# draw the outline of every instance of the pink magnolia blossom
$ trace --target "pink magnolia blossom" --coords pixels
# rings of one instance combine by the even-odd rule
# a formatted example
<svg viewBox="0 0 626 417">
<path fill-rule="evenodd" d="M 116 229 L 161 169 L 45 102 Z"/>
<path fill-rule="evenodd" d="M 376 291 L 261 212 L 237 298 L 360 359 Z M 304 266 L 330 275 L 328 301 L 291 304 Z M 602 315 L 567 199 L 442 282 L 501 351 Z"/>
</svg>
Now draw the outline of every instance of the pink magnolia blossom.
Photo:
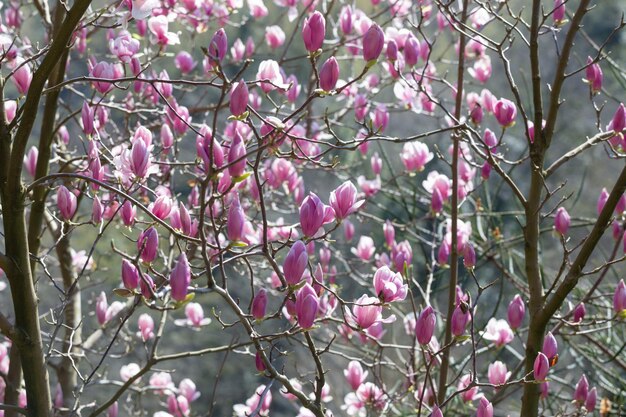
<svg viewBox="0 0 626 417">
<path fill-rule="evenodd" d="M 492 317 L 487 324 L 483 337 L 486 340 L 493 341 L 496 347 L 500 347 L 509 343 L 513 340 L 514 336 L 513 332 L 510 327 L 506 320 L 497 319 Z"/>
<path fill-rule="evenodd" d="M 535 380 L 541 381 L 545 380 L 548 373 L 550 367 L 548 359 L 544 353 L 539 352 L 535 360 L 533 369 L 534 375 Z"/>
<path fill-rule="evenodd" d="M 172 45 L 176 45 L 180 43 L 179 36 L 173 32 L 169 32 L 169 22 L 166 16 L 162 15 L 150 17 L 148 21 L 148 27 L 153 37 L 154 42 L 162 46 Z"/>
<path fill-rule="evenodd" d="M 77 207 L 77 199 L 75 195 L 64 186 L 62 184 L 57 191 L 57 205 L 62 218 L 67 221 L 71 219 L 74 215 L 76 211 Z"/>
<path fill-rule="evenodd" d="M 275 25 L 274 26 L 270 26 L 266 28 L 265 33 L 265 39 L 268 46 L 273 49 L 277 49 L 284 44 L 286 36 L 284 32 L 279 26 Z"/>
<path fill-rule="evenodd" d="M 172 298 L 177 301 L 182 301 L 186 298 L 191 278 L 191 270 L 185 253 L 181 253 L 177 261 L 176 265 L 172 270 L 169 278 L 171 290 Z"/>
<path fill-rule="evenodd" d="M 365 295 L 363 295 L 358 299 L 356 300 L 352 309 L 352 314 L 348 316 L 354 324 L 356 326 L 362 329 L 367 329 L 379 322 L 388 323 L 395 321 L 395 317 L 393 314 L 384 320 L 382 316 L 382 306 L 378 298 Z"/>
<path fill-rule="evenodd" d="M 357 200 L 357 190 L 351 181 L 346 181 L 330 193 L 329 204 L 334 209 L 335 217 L 339 220 L 344 219 L 351 214 L 355 213 L 365 202 L 365 200 Z"/>
<path fill-rule="evenodd" d="M 328 92 L 334 90 L 336 85 L 339 78 L 339 66 L 337 61 L 334 56 L 326 60 L 319 71 L 319 84 L 321 89 Z"/>
<path fill-rule="evenodd" d="M 387 303 L 397 301 L 401 301 L 405 299 L 408 291 L 408 285 L 404 283 L 404 280 L 401 274 L 397 272 L 395 273 L 390 270 L 387 266 L 383 266 L 376 271 L 373 278 L 373 282 L 375 293 L 382 302 Z"/>
<path fill-rule="evenodd" d="M 508 372 L 506 365 L 502 361 L 497 361 L 490 364 L 488 368 L 488 379 L 490 384 L 496 385 L 500 385 L 505 384 L 508 380 L 512 372 Z"/>
<path fill-rule="evenodd" d="M 296 305 L 295 305 L 298 324 L 304 329 L 308 329 L 313 326 L 319 307 L 319 299 L 313 288 L 307 283 L 298 291 L 296 298 Z"/>
<path fill-rule="evenodd" d="M 434 155 L 429 150 L 427 145 L 421 142 L 413 141 L 415 142 L 408 142 L 404 144 L 402 153 L 400 155 L 403 164 L 408 172 L 422 171 L 427 163 L 433 159 Z"/>
<path fill-rule="evenodd" d="M 122 30 L 115 39 L 109 40 L 109 49 L 112 54 L 118 57 L 121 61 L 126 63 L 130 63 L 132 58 L 139 51 L 140 47 L 140 42 L 136 39 L 133 38 L 131 34 L 128 31 Z"/>
<path fill-rule="evenodd" d="M 554 228 L 556 232 L 562 236 L 566 234 L 569 228 L 570 224 L 570 217 L 566 209 L 560 206 L 557 210 L 555 217 L 555 221 Z"/>
<path fill-rule="evenodd" d="M 517 109 L 515 105 L 512 101 L 502 98 L 496 102 L 493 109 L 494 115 L 499 124 L 504 128 L 511 127 L 515 122 L 515 118 L 517 113 Z"/>
<path fill-rule="evenodd" d="M 302 30 L 302 36 L 305 47 L 309 52 L 314 52 L 321 48 L 325 37 L 325 18 L 319 11 L 315 11 L 312 15 L 305 19 Z"/>
<path fill-rule="evenodd" d="M 154 322 L 150 315 L 144 313 L 140 316 L 138 320 L 139 334 L 144 342 L 154 337 Z"/>
<path fill-rule="evenodd" d="M 365 262 L 369 261 L 374 254 L 376 249 L 374 242 L 372 238 L 368 236 L 361 236 L 358 243 L 356 248 L 352 248 L 352 253 L 356 255 L 360 259 Z"/>
<path fill-rule="evenodd" d="M 26 63 L 20 56 L 14 61 L 15 69 L 11 78 L 15 85 L 18 92 L 22 95 L 26 95 L 29 89 L 33 76 L 32 72 L 30 68 L 29 63 Z"/>
<path fill-rule="evenodd" d="M 343 372 L 351 388 L 355 391 L 364 383 L 368 375 L 368 371 L 363 371 L 361 364 L 357 361 L 351 361 L 348 366 Z"/>
<path fill-rule="evenodd" d="M 372 61 L 377 59 L 381 53 L 383 49 L 385 42 L 385 37 L 384 33 L 380 27 L 375 23 L 370 26 L 363 38 L 363 57 L 366 62 Z"/>
<path fill-rule="evenodd" d="M 524 303 L 520 295 L 518 293 L 510 303 L 508 307 L 507 314 L 507 318 L 511 328 L 516 329 L 520 327 L 523 321 L 525 313 L 526 308 Z"/>
</svg>

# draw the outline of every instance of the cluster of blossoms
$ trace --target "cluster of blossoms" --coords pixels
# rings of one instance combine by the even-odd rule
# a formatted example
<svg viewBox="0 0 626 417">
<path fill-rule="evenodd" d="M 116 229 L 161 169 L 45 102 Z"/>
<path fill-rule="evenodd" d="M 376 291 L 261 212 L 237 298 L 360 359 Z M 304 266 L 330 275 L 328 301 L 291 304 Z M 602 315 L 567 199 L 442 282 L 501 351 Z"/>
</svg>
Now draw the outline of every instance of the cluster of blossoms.
<svg viewBox="0 0 626 417">
<path fill-rule="evenodd" d="M 256 369 L 253 395 L 233 400 L 226 413 L 269 416 L 275 401 L 286 402 L 298 416 L 471 415 L 490 417 L 509 410 L 498 410 L 504 396 L 522 387 L 524 404 L 555 393 L 552 375 L 568 338 L 604 332 L 599 323 L 622 325 L 626 318 L 626 284 L 604 278 L 616 255 L 588 275 L 598 274 L 597 282 L 573 291 L 595 246 L 586 247 L 611 224 L 616 253 L 621 243 L 626 254 L 626 183 L 600 191 L 592 233 L 579 243 L 578 228 L 590 226 L 566 195 L 549 211 L 548 200 L 562 191 L 553 189 L 548 176 L 579 153 L 600 143 L 617 159 L 626 151 L 626 106 L 607 103 L 610 120 L 594 101 L 604 91 L 600 54 L 569 74 L 583 73 L 600 132 L 546 168 L 544 151 L 549 147 L 556 118 L 540 112 L 534 119 L 514 81 L 503 45 L 487 37 L 489 26 L 503 24 L 486 2 L 464 1 L 454 5 L 436 0 L 372 2 L 371 6 L 276 0 L 126 0 L 102 6 L 103 14 L 82 7 L 78 0 L 65 20 L 41 11 L 51 29 L 49 54 L 66 48 L 51 67 L 22 32 L 26 5 L 12 0 L 0 20 L 0 143 L 13 159 L 10 173 L 25 171 L 14 189 L 3 170 L 1 180 L 3 235 L 9 240 L 15 224 L 27 224 L 22 265 L 6 240 L 0 259 L 12 287 L 38 281 L 23 271 L 43 269 L 57 297 L 36 297 L 28 304 L 40 343 L 39 322 L 50 337 L 50 349 L 38 345 L 41 362 L 57 372 L 52 403 L 59 412 L 93 408 L 93 415 L 142 412 L 141 397 L 146 391 L 159 400 L 147 408 L 155 417 L 187 417 L 201 412 L 207 381 L 185 377 L 176 385 L 164 370 L 167 361 L 225 352 L 244 358 L 239 369 Z M 27 363 L 15 395 L 0 378 L 0 400 L 37 412 L 43 394 L 31 388 L 36 376 Z M 223 346 L 164 354 L 161 348 L 170 331 L 194 337 L 223 331 Z M 590 382 L 604 379 L 582 374 L 565 408 L 594 413 L 600 393 Z M 10 375 L 12 348 L 27 349 L 27 344 L 1 319 L 0 373 Z M 563 250 L 563 264 L 539 268 L 540 222 L 549 217 L 550 245 Z M 93 378 L 105 374 L 126 389 L 105 392 L 87 406 L 75 399 L 93 387 Z M 565 0 L 551 2 L 542 24 L 557 36 L 568 24 Z M 40 142 L 28 142 L 38 105 L 33 100 L 68 93 L 59 104 L 45 102 Z M 493 61 L 502 59 L 512 89 L 496 96 Z M 416 118 L 432 121 L 433 131 L 408 133 L 401 125 Z M 35 298 L 63 300 L 39 321 Z M 130 356 L 118 373 L 105 369 L 112 361 L 109 352 Z M 94 293 L 83 309 L 94 317 L 80 317 L 81 294 Z M 534 217 L 518 230 L 510 215 Z M 532 176 L 530 195 L 515 184 Z M 508 187 L 501 203 L 490 189 Z M 129 358 L 133 351 L 145 351 L 145 359 Z M 114 271 L 115 289 L 103 275 Z M 91 245 L 76 237 L 86 229 Z M 530 161 L 522 175 L 513 169 Z M 568 372 L 560 382 L 580 377 Z M 272 21 L 270 12 L 280 12 L 280 19 Z"/>
</svg>

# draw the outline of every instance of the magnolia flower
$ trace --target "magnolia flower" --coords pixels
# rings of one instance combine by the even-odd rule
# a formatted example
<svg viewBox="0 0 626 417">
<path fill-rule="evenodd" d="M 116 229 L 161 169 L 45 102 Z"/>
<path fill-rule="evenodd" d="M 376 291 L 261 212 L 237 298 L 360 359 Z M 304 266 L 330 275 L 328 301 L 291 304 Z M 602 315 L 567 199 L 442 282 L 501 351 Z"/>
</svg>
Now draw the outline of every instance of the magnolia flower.
<svg viewBox="0 0 626 417">
<path fill-rule="evenodd" d="M 506 320 L 491 318 L 488 323 L 483 334 L 483 338 L 486 340 L 493 341 L 496 347 L 500 347 L 511 342 L 514 337 L 513 331 Z"/>
</svg>

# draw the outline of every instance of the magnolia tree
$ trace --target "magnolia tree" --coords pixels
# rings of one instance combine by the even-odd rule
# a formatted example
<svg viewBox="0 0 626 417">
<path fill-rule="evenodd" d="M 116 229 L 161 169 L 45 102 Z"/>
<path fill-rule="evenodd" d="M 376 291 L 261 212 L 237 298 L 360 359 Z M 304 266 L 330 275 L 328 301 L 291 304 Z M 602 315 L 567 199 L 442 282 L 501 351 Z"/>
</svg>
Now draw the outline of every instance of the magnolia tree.
<svg viewBox="0 0 626 417">
<path fill-rule="evenodd" d="M 374 416 L 455 416 L 622 415 L 626 383 L 625 339 L 626 289 L 623 278 L 626 171 L 624 167 L 626 109 L 612 93 L 624 73 L 608 54 L 624 23 L 617 20 L 604 39 L 591 36 L 584 25 L 607 4 L 588 0 L 527 1 L 431 0 L 358 3 L 327 1 L 150 0 L 11 1 L 3 3 L 0 30 L 0 186 L 2 227 L 0 261 L 5 289 L 0 318 L 0 388 L 4 416 L 119 415 L 191 416 L 221 406 L 221 415 Z M 224 369 L 238 369 L 229 384 L 239 404 L 223 404 L 217 384 L 227 373 L 191 376 L 174 370 L 200 367 L 219 356 Z M 577 169 L 592 156 L 599 179 L 583 188 Z"/>
</svg>

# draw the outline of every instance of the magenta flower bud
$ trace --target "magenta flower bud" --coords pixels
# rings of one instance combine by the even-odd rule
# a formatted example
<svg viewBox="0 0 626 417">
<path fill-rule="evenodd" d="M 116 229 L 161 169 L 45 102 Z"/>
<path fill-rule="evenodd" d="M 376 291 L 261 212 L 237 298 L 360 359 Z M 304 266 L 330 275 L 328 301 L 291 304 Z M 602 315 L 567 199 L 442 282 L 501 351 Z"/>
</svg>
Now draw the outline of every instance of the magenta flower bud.
<svg viewBox="0 0 626 417">
<path fill-rule="evenodd" d="M 97 297 L 96 302 L 96 315 L 98 323 L 102 325 L 106 323 L 106 317 L 108 306 L 106 295 L 104 292 L 101 292 L 99 296 Z"/>
<path fill-rule="evenodd" d="M 57 205 L 60 213 L 63 220 L 69 221 L 75 213 L 77 208 L 77 197 L 64 186 L 62 185 L 58 188 L 57 195 Z"/>
<path fill-rule="evenodd" d="M 437 261 L 441 267 L 442 266 L 448 265 L 448 262 L 450 254 L 450 245 L 446 242 L 444 241 L 439 248 L 437 256 Z M 435 195 L 435 193 L 432 194 Z"/>
<path fill-rule="evenodd" d="M 626 127 L 626 110 L 624 104 L 620 102 L 620 105 L 616 111 L 610 123 L 610 128 L 616 133 L 621 133 Z"/>
<path fill-rule="evenodd" d="M 555 221 L 554 228 L 556 232 L 563 236 L 567 233 L 570 225 L 570 217 L 568 213 L 564 207 L 558 207 L 555 217 Z"/>
<path fill-rule="evenodd" d="M 433 336 L 434 331 L 436 323 L 436 315 L 434 311 L 430 305 L 422 311 L 416 321 L 415 329 L 415 333 L 418 341 L 421 345 L 425 345 L 429 344 Z"/>
<path fill-rule="evenodd" d="M 420 45 L 418 40 L 412 35 L 409 35 L 404 44 L 404 57 L 405 63 L 408 67 L 412 67 L 416 65 L 420 56 Z"/>
<path fill-rule="evenodd" d="M 387 42 L 386 55 L 386 56 L 388 60 L 393 62 L 397 60 L 398 58 L 398 47 L 396 41 L 392 39 L 391 39 Z"/>
<path fill-rule="evenodd" d="M 496 147 L 498 143 L 498 139 L 495 134 L 494 132 L 487 128 L 484 133 L 483 138 L 483 140 L 487 146 L 491 149 L 495 148 Z"/>
<path fill-rule="evenodd" d="M 540 396 L 543 400 L 544 399 L 548 398 L 549 392 L 549 381 L 548 383 L 547 381 L 540 384 Z"/>
<path fill-rule="evenodd" d="M 139 285 L 139 281 L 140 277 L 137 268 L 129 261 L 123 258 L 122 265 L 122 280 L 124 287 L 130 290 L 134 290 Z"/>
<path fill-rule="evenodd" d="M 136 210 L 135 206 L 128 200 L 123 203 L 121 210 L 121 218 L 124 225 L 129 227 L 133 225 L 135 220 Z"/>
<path fill-rule="evenodd" d="M 545 380 L 550 368 L 549 362 L 547 356 L 541 352 L 539 352 L 534 362 L 534 368 L 533 366 L 535 380 L 540 381 Z"/>
<path fill-rule="evenodd" d="M 144 272 L 140 278 L 140 290 L 143 297 L 147 299 L 151 299 L 155 290 L 155 285 L 153 280 L 151 276 Z"/>
<path fill-rule="evenodd" d="M 256 294 L 252 301 L 251 310 L 252 315 L 255 319 L 260 320 L 265 316 L 267 304 L 267 293 L 265 289 L 261 288 Z"/>
<path fill-rule="evenodd" d="M 605 187 L 603 188 L 598 199 L 597 206 L 597 211 L 598 215 L 600 215 L 609 197 L 609 194 Z"/>
<path fill-rule="evenodd" d="M 496 102 L 493 109 L 494 115 L 499 124 L 504 128 L 511 127 L 515 123 L 515 119 L 517 111 L 515 104 L 512 101 L 502 98 Z"/>
<path fill-rule="evenodd" d="M 265 363 L 263 361 L 260 352 L 256 352 L 255 357 L 255 366 L 258 372 L 264 372 L 266 369 Z"/>
<path fill-rule="evenodd" d="M 312 327 L 318 311 L 319 303 L 318 297 L 311 285 L 307 283 L 299 290 L 296 296 L 296 315 L 298 323 L 303 329 L 308 329 Z"/>
<path fill-rule="evenodd" d="M 190 53 L 186 51 L 180 51 L 175 58 L 175 66 L 180 70 L 182 74 L 188 74 L 193 70 L 196 65 L 196 63 Z"/>
<path fill-rule="evenodd" d="M 390 220 L 386 220 L 385 224 L 383 226 L 383 232 L 385 239 L 385 241 L 388 247 L 392 247 L 394 246 L 395 238 L 395 230 L 393 225 Z"/>
<path fill-rule="evenodd" d="M 516 329 L 520 327 L 523 321 L 525 314 L 525 310 L 526 310 L 524 302 L 518 293 L 510 303 L 508 307 L 507 314 L 507 318 L 510 325 L 512 329 Z"/>
<path fill-rule="evenodd" d="M 239 116 L 243 114 L 247 109 L 249 93 L 247 85 L 245 81 L 241 80 L 232 88 L 230 96 L 230 105 L 229 105 L 231 113 L 235 116 Z"/>
<path fill-rule="evenodd" d="M 487 180 L 489 179 L 491 172 L 492 168 L 488 161 L 486 162 L 482 165 L 481 170 L 481 178 L 486 181 Z"/>
<path fill-rule="evenodd" d="M 432 192 L 431 199 L 431 209 L 434 214 L 438 213 L 442 211 L 445 201 L 439 189 L 435 187 Z M 439 263 L 443 265 L 447 264 L 447 260 L 449 255 L 449 247 L 443 248 L 448 245 L 442 245 L 439 250 L 438 259 L 445 261 Z"/>
<path fill-rule="evenodd" d="M 481 397 L 480 400 L 479 404 L 477 408 L 476 417 L 493 417 L 493 407 L 491 403 L 484 397 Z"/>
<path fill-rule="evenodd" d="M 300 282 L 308 263 L 308 257 L 305 245 L 302 241 L 296 241 L 289 251 L 284 261 L 283 267 L 283 271 L 287 285 L 294 286 Z"/>
<path fill-rule="evenodd" d="M 613 299 L 613 303 L 614 311 L 619 315 L 623 315 L 626 308 L 626 285 L 622 278 L 618 284 L 615 290 Z"/>
<path fill-rule="evenodd" d="M 185 253 L 181 253 L 179 257 L 176 265 L 171 271 L 169 279 L 170 280 L 171 294 L 173 299 L 177 301 L 181 301 L 185 300 L 191 280 L 191 270 Z"/>
<path fill-rule="evenodd" d="M 339 66 L 337 61 L 335 57 L 331 57 L 323 64 L 319 72 L 319 84 L 321 89 L 328 92 L 332 91 L 334 89 L 339 78 Z"/>
<path fill-rule="evenodd" d="M 233 199 L 228 211 L 227 222 L 227 229 L 228 239 L 232 242 L 238 242 L 243 241 L 244 233 L 245 219 L 245 215 L 241 206 L 238 193 L 235 193 L 235 197 Z"/>
<path fill-rule="evenodd" d="M 573 400 L 577 403 L 581 405 L 586 401 L 588 394 L 589 388 L 589 384 L 587 379 L 584 373 L 579 380 L 575 388 Z"/>
<path fill-rule="evenodd" d="M 363 38 L 363 57 L 366 62 L 369 62 L 377 59 L 381 53 L 383 49 L 385 41 L 385 36 L 380 26 L 374 23 L 369 27 Z"/>
<path fill-rule="evenodd" d="M 317 195 L 311 192 L 303 201 L 299 209 L 300 225 L 305 236 L 314 237 L 324 222 L 327 215 L 327 206 L 324 205 Z"/>
<path fill-rule="evenodd" d="M 237 131 L 231 143 L 230 148 L 228 154 L 228 170 L 231 177 L 236 178 L 242 176 L 245 171 L 246 167 L 246 148 L 242 138 L 240 134 Z"/>
<path fill-rule="evenodd" d="M 91 216 L 92 221 L 95 225 L 99 225 L 102 221 L 103 219 L 104 209 L 98 196 L 95 196 L 93 201 L 92 208 L 92 218 Z"/>
<path fill-rule="evenodd" d="M 161 126 L 160 135 L 162 147 L 165 149 L 168 149 L 172 147 L 174 143 L 174 137 L 171 129 L 169 125 L 165 123 Z"/>
<path fill-rule="evenodd" d="M 36 169 L 38 157 L 38 149 L 36 146 L 32 146 L 25 157 L 23 161 L 24 167 L 28 173 L 32 178 L 36 178 Z"/>
<path fill-rule="evenodd" d="M 464 257 L 464 266 L 469 269 L 473 268 L 476 264 L 476 255 L 474 247 L 471 243 L 467 243 L 465 246 L 463 257 Z"/>
<path fill-rule="evenodd" d="M 305 47 L 309 52 L 314 52 L 322 47 L 325 36 L 325 18 L 319 11 L 315 11 L 311 16 L 305 19 L 302 31 L 302 36 Z"/>
<path fill-rule="evenodd" d="M 349 35 L 352 31 L 352 27 L 353 23 L 352 14 L 353 16 L 352 7 L 349 5 L 342 7 L 339 18 L 340 22 L 340 27 L 344 35 Z"/>
<path fill-rule="evenodd" d="M 143 140 L 139 139 L 140 140 L 134 140 L 131 150 L 130 168 L 134 175 L 138 178 L 143 178 L 147 176 L 149 169 L 152 165 L 151 161 L 149 148 Z"/>
<path fill-rule="evenodd" d="M 593 94 L 597 93 L 601 90 L 603 81 L 603 73 L 599 64 L 600 63 L 594 63 L 594 60 L 590 57 L 588 57 L 587 61 L 586 76 L 586 80 L 589 84 Z"/>
<path fill-rule="evenodd" d="M 26 95 L 30 86 L 33 76 L 32 72 L 28 63 L 25 63 L 23 59 L 18 57 L 15 63 L 17 69 L 13 73 L 12 79 L 18 91 L 21 95 Z"/>
<path fill-rule="evenodd" d="M 408 291 L 408 286 L 404 282 L 402 275 L 398 272 L 394 273 L 387 266 L 383 266 L 375 272 L 373 279 L 373 283 L 376 295 L 384 303 L 389 303 L 395 301 L 400 301 L 405 299 Z"/>
<path fill-rule="evenodd" d="M 563 23 L 565 16 L 566 9 L 565 8 L 565 1 L 567 0 L 554 0 L 554 6 L 553 17 L 554 21 L 557 26 Z"/>
<path fill-rule="evenodd" d="M 585 401 L 585 407 L 587 411 L 593 414 L 594 409 L 595 410 L 597 399 L 597 391 L 596 386 L 589 391 L 589 392 Z"/>
<path fill-rule="evenodd" d="M 348 366 L 343 372 L 352 390 L 356 391 L 365 381 L 368 375 L 368 371 L 363 371 L 361 364 L 357 361 L 351 361 Z"/>
<path fill-rule="evenodd" d="M 84 133 L 87 135 L 92 135 L 95 133 L 94 122 L 94 112 L 85 101 L 82 106 L 81 115 L 81 119 Z"/>
<path fill-rule="evenodd" d="M 357 190 L 353 183 L 348 180 L 331 192 L 329 202 L 335 213 L 335 217 L 339 220 L 345 219 L 346 217 L 355 212 L 365 203 L 365 200 L 357 200 Z"/>
<path fill-rule="evenodd" d="M 470 313 L 463 307 L 459 305 L 455 309 L 452 316 L 452 322 L 451 324 L 452 334 L 457 337 L 463 335 L 465 332 L 466 327 L 470 319 Z"/>
<path fill-rule="evenodd" d="M 224 29 L 220 28 L 213 36 L 210 42 L 208 50 L 209 58 L 216 62 L 221 62 L 225 56 L 228 48 L 228 43 L 227 36 Z"/>
<path fill-rule="evenodd" d="M 573 313 L 573 323 L 577 323 L 581 322 L 584 318 L 586 314 L 586 309 L 585 304 L 581 302 L 581 303 L 576 306 Z"/>
<path fill-rule="evenodd" d="M 152 262 L 157 257 L 158 253 L 159 237 L 157 231 L 154 227 L 151 227 L 146 230 L 142 232 L 137 242 L 137 247 L 140 252 L 140 256 L 142 261 L 148 263 Z"/>
<path fill-rule="evenodd" d="M 543 346 L 541 351 L 547 356 L 550 361 L 558 354 L 558 345 L 556 339 L 551 332 L 548 332 L 544 339 Z"/>
</svg>

